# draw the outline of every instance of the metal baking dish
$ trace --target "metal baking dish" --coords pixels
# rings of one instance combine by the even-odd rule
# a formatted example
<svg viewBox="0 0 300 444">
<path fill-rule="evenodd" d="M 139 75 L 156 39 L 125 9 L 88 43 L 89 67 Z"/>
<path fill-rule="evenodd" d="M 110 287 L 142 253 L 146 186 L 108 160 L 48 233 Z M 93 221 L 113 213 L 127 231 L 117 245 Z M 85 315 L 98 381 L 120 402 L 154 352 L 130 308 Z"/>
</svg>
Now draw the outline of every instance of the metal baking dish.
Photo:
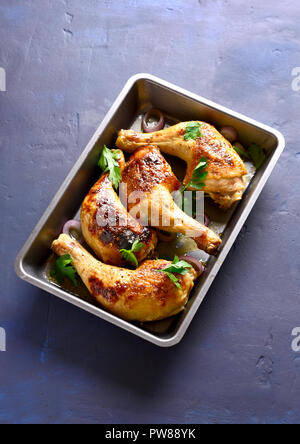
<svg viewBox="0 0 300 444">
<path fill-rule="evenodd" d="M 181 340 L 196 312 L 203 300 L 273 169 L 284 148 L 285 143 L 282 134 L 276 130 L 153 76 L 146 74 L 139 74 L 130 78 L 64 182 L 53 200 L 16 258 L 15 269 L 20 278 L 69 302 L 89 312 L 139 336 L 157 345 L 166 347 L 175 345 Z M 49 281 L 46 271 L 52 241 L 59 235 L 63 223 L 77 215 L 84 197 L 100 174 L 97 164 L 101 147 L 105 144 L 112 147 L 119 129 L 132 127 L 140 115 L 151 107 L 158 108 L 173 119 L 184 121 L 200 119 L 213 124 L 218 128 L 225 125 L 232 125 L 239 131 L 241 143 L 256 143 L 267 151 L 267 160 L 251 181 L 241 201 L 227 217 L 223 233 L 223 244 L 217 258 L 209 257 L 206 270 L 195 285 L 185 311 L 172 319 L 150 326 L 127 322 L 111 314 L 94 304 L 92 300 L 73 291 L 61 288 Z"/>
</svg>

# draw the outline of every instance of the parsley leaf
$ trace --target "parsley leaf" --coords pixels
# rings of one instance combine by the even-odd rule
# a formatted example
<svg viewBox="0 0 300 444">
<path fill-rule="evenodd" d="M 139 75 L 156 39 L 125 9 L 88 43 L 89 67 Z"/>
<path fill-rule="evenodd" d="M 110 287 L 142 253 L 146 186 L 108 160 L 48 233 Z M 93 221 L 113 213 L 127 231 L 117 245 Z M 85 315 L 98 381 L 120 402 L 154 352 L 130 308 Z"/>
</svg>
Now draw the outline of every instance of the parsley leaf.
<svg viewBox="0 0 300 444">
<path fill-rule="evenodd" d="M 138 239 L 136 240 L 135 240 L 132 246 L 132 251 L 135 252 L 139 252 L 144 246 L 145 248 L 145 244 L 141 242 L 140 243 Z"/>
<path fill-rule="evenodd" d="M 200 122 L 192 122 L 187 125 L 186 131 L 184 136 L 184 140 L 188 140 L 192 139 L 195 140 L 199 137 L 202 137 L 202 134 L 200 130 L 201 124 Z"/>
<path fill-rule="evenodd" d="M 50 273 L 50 276 L 55 278 L 56 281 L 61 285 L 62 285 L 65 279 L 65 278 L 69 278 L 73 283 L 76 287 L 77 285 L 76 274 L 76 270 L 72 264 L 72 260 L 70 255 L 66 254 L 57 259 L 57 260 L 55 264 Z"/>
<path fill-rule="evenodd" d="M 120 252 L 123 258 L 124 259 L 129 262 L 131 262 L 137 269 L 138 265 L 138 262 L 136 257 L 134 253 L 136 253 L 140 251 L 145 245 L 137 239 L 134 242 L 132 245 L 131 250 L 121 249 Z"/>
<path fill-rule="evenodd" d="M 255 144 L 251 144 L 248 150 L 250 156 L 253 162 L 256 169 L 259 169 L 263 164 L 266 158 L 266 154 L 264 153 L 263 149 L 258 146 Z"/>
<path fill-rule="evenodd" d="M 182 289 L 182 288 L 179 282 L 179 279 L 171 273 L 167 271 L 162 270 L 169 278 L 175 285 L 178 289 Z"/>
<path fill-rule="evenodd" d="M 104 173 L 109 172 L 109 178 L 112 182 L 116 190 L 121 182 L 121 171 L 120 166 L 118 161 L 120 157 L 120 151 L 118 150 L 115 151 L 108 149 L 106 145 L 104 145 L 100 157 L 98 164 Z"/>
<path fill-rule="evenodd" d="M 183 260 L 179 260 L 178 256 L 175 256 L 175 257 L 172 263 L 168 267 L 161 271 L 167 271 L 173 273 L 186 274 L 191 267 L 192 267 L 190 264 Z"/>
<path fill-rule="evenodd" d="M 207 162 L 207 158 L 202 158 L 199 163 L 194 170 L 193 173 L 192 177 L 189 183 L 183 188 L 181 192 L 183 193 L 186 189 L 186 188 L 191 187 L 200 190 L 205 186 L 204 180 L 205 180 L 208 174 L 208 172 L 203 170 L 208 166 Z"/>
<path fill-rule="evenodd" d="M 262 148 L 261 148 L 255 144 L 251 144 L 248 150 L 248 151 L 241 150 L 238 146 L 233 146 L 234 150 L 242 157 L 246 158 L 248 160 L 252 161 L 256 169 L 259 169 L 263 164 L 266 158 L 266 156 Z"/>
<path fill-rule="evenodd" d="M 234 150 L 242 157 L 246 158 L 247 160 L 251 160 L 251 158 L 249 154 L 247 154 L 249 153 L 245 151 L 239 148 L 240 147 L 233 146 Z"/>
<path fill-rule="evenodd" d="M 179 260 L 178 256 L 175 256 L 174 260 L 173 261 L 169 266 L 162 270 L 158 270 L 159 272 L 163 272 L 164 273 L 170 278 L 177 288 L 181 289 L 182 288 L 179 282 L 179 279 L 172 273 L 177 273 L 181 275 L 183 275 L 187 273 L 190 268 L 193 268 L 190 264 L 183 260 Z"/>
</svg>

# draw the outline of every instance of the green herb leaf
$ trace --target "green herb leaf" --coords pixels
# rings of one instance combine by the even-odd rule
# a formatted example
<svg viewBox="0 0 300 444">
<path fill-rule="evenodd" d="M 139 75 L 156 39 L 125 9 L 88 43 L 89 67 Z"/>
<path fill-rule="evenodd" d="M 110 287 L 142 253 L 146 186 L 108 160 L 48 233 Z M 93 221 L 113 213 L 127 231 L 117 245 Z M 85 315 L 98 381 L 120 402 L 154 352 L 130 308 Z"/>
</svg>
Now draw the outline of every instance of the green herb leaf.
<svg viewBox="0 0 300 444">
<path fill-rule="evenodd" d="M 109 172 L 109 178 L 112 182 L 116 190 L 121 182 L 121 171 L 120 166 L 118 161 L 120 157 L 120 153 L 119 150 L 115 151 L 108 149 L 106 145 L 104 145 L 100 157 L 98 164 L 104 173 Z"/>
<path fill-rule="evenodd" d="M 251 158 L 249 154 L 245 151 L 239 148 L 240 147 L 233 146 L 234 150 L 242 157 L 246 158 L 247 160 L 251 160 Z"/>
<path fill-rule="evenodd" d="M 202 134 L 200 130 L 201 124 L 200 122 L 192 122 L 187 125 L 186 131 L 184 136 L 184 140 L 188 140 L 192 139 L 195 140 L 199 137 L 202 137 Z"/>
<path fill-rule="evenodd" d="M 145 244 L 141 242 L 139 242 L 138 238 L 137 241 L 136 239 L 132 245 L 131 251 L 135 253 L 135 252 L 139 252 L 144 246 L 145 248 Z"/>
<path fill-rule="evenodd" d="M 179 282 L 179 279 L 173 274 L 176 273 L 182 275 L 186 274 L 192 266 L 190 264 L 183 260 L 179 260 L 178 256 L 175 256 L 174 260 L 173 261 L 169 266 L 162 270 L 159 270 L 159 272 L 162 272 L 166 274 L 172 281 L 176 286 L 176 287 L 181 289 L 182 288 Z"/>
<path fill-rule="evenodd" d="M 201 190 L 205 185 L 204 180 L 205 180 L 208 174 L 208 172 L 203 170 L 208 166 L 207 162 L 207 158 L 202 158 L 199 163 L 194 170 L 193 173 L 192 177 L 189 183 L 182 189 L 182 193 L 189 187 L 196 188 L 194 189 Z"/>
<path fill-rule="evenodd" d="M 179 282 L 179 279 L 171 273 L 167 271 L 164 271 L 164 272 L 175 285 L 178 289 L 182 289 L 182 288 Z"/>
<path fill-rule="evenodd" d="M 137 269 L 138 266 L 138 262 L 134 253 L 129 250 L 123 249 L 120 250 L 120 251 L 123 258 L 125 260 L 128 262 L 132 263 Z"/>
<path fill-rule="evenodd" d="M 136 253 L 140 251 L 145 245 L 137 239 L 132 245 L 131 250 L 121 249 L 120 252 L 123 258 L 124 259 L 129 262 L 133 264 L 137 269 L 138 265 L 138 262 L 136 257 L 134 253 Z"/>
<path fill-rule="evenodd" d="M 66 254 L 57 259 L 57 260 L 53 268 L 50 273 L 50 276 L 55 278 L 56 281 L 61 285 L 62 285 L 65 279 L 65 278 L 69 278 L 76 287 L 77 285 L 76 274 L 77 274 L 76 270 L 72 264 L 72 260 L 70 255 Z"/>
<path fill-rule="evenodd" d="M 162 271 L 167 271 L 171 273 L 177 273 L 182 274 L 182 275 L 187 273 L 190 268 L 192 267 L 190 264 L 183 260 L 179 260 L 178 256 L 175 256 L 175 257 L 171 265 L 170 265 Z"/>
<path fill-rule="evenodd" d="M 266 154 L 264 153 L 263 149 L 258 146 L 254 144 L 251 144 L 248 150 L 250 156 L 253 162 L 256 169 L 259 169 L 263 164 L 266 158 Z"/>
</svg>

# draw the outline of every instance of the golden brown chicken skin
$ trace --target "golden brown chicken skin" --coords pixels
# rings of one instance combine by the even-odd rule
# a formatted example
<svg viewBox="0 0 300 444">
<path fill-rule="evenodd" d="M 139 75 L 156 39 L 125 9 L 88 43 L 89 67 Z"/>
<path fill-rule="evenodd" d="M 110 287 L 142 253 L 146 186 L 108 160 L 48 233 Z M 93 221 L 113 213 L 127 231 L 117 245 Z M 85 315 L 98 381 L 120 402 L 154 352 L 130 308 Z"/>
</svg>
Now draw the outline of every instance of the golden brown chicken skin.
<svg viewBox="0 0 300 444">
<path fill-rule="evenodd" d="M 148 145 L 139 149 L 133 154 L 123 170 L 122 177 L 123 183 L 127 184 L 127 190 L 129 198 L 128 207 L 130 213 L 143 219 L 147 218 L 150 225 L 165 231 L 170 232 L 181 233 L 193 238 L 197 244 L 199 248 L 210 254 L 215 254 L 218 247 L 222 241 L 212 230 L 185 214 L 175 203 L 171 194 L 175 191 L 179 189 L 180 185 L 171 168 L 157 147 L 152 145 Z M 136 194 L 136 199 L 130 198 Z"/>
<path fill-rule="evenodd" d="M 147 144 L 154 144 L 158 146 L 162 152 L 179 157 L 187 163 L 187 169 L 184 181 L 185 185 L 189 183 L 192 177 L 195 168 L 203 157 L 207 158 L 208 164 L 207 171 L 208 173 L 203 190 L 224 209 L 228 208 L 235 202 L 241 199 L 245 186 L 244 176 L 248 173 L 242 160 L 232 147 L 230 143 L 210 124 L 200 121 L 194 121 L 192 122 L 183 122 L 170 127 L 163 130 L 151 133 L 141 133 L 131 130 L 120 130 L 116 145 L 125 151 L 130 152 L 134 152 L 137 148 Z M 184 140 L 188 124 L 197 122 L 201 124 L 200 130 L 202 136 L 195 139 Z"/>
<path fill-rule="evenodd" d="M 152 253 L 157 244 L 157 236 L 154 230 L 148 227 L 143 226 L 132 217 L 123 206 L 107 174 L 104 174 L 98 182 L 94 185 L 85 198 L 81 210 L 81 225 L 84 238 L 87 243 L 101 260 L 108 264 L 122 266 L 129 265 L 122 257 L 120 250 L 123 249 L 130 250 L 133 243 L 137 240 L 145 245 L 143 248 L 135 253 L 138 262 L 142 261 Z M 124 168 L 123 155 L 120 158 L 121 171 Z"/>
<path fill-rule="evenodd" d="M 91 294 L 99 304 L 112 313 L 126 320 L 146 322 L 163 319 L 176 314 L 184 309 L 194 282 L 197 276 L 195 271 L 192 267 L 184 276 L 176 274 L 182 289 L 176 287 L 166 274 L 159 271 L 169 266 L 170 262 L 162 260 L 152 260 L 146 261 L 135 271 L 104 264 L 97 260 L 76 241 L 67 235 L 63 234 L 52 243 L 52 250 L 59 256 L 67 254 L 71 256 L 73 265 Z"/>
</svg>

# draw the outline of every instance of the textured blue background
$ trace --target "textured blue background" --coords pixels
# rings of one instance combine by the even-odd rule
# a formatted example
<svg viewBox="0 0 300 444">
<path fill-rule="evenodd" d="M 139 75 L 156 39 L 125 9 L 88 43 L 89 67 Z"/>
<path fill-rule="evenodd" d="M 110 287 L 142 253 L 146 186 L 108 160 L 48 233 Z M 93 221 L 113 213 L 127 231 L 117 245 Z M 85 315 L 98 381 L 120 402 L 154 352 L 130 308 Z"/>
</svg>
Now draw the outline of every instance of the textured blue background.
<svg viewBox="0 0 300 444">
<path fill-rule="evenodd" d="M 291 90 L 291 70 L 300 64 L 300 11 L 298 1 L 178 0 L 0 0 L 0 65 L 7 70 L 7 92 L 0 92 L 0 189 L 1 193 L 0 248 L 1 255 L 0 324 L 7 332 L 7 353 L 0 353 L 0 423 L 44 423 L 94 423 L 151 422 L 222 423 L 245 422 L 255 423 L 300 422 L 300 355 L 291 350 L 291 330 L 300 325 L 299 256 L 300 129 L 299 118 L 300 93 Z M 287 147 L 228 258 L 181 344 L 171 349 L 160 349 L 22 282 L 15 275 L 13 269 L 14 258 L 128 77 L 138 72 L 149 72 L 266 123 L 282 131 L 286 138 Z"/>
</svg>

